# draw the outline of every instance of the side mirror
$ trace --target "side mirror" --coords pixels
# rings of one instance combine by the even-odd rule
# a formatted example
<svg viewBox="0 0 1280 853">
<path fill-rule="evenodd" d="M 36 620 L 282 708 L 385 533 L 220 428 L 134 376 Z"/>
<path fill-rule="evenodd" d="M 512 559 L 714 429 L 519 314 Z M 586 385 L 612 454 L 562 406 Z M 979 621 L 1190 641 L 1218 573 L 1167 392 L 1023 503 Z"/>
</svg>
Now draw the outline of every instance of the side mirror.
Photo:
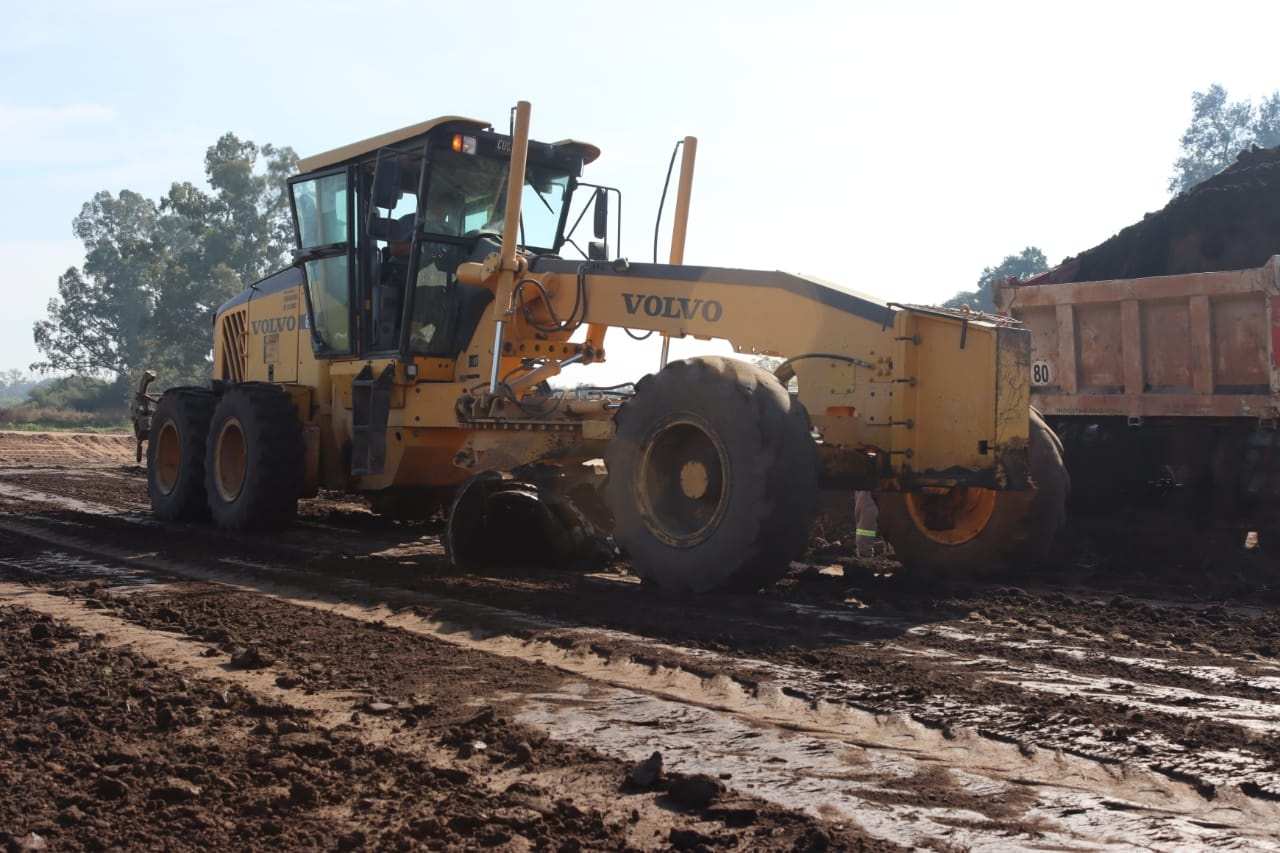
<svg viewBox="0 0 1280 853">
<path fill-rule="evenodd" d="M 394 209 L 402 194 L 400 186 L 400 165 L 399 158 L 394 155 L 384 157 L 379 156 L 375 165 L 375 171 L 372 190 L 372 200 L 375 207 L 389 210 Z"/>
<path fill-rule="evenodd" d="M 607 238 L 608 224 L 608 194 L 604 188 L 597 188 L 594 197 L 594 236 L 598 239 L 602 240 Z"/>
<path fill-rule="evenodd" d="M 606 244 L 602 241 L 597 241 L 593 240 L 588 243 L 588 259 L 594 261 L 608 261 Z"/>
</svg>

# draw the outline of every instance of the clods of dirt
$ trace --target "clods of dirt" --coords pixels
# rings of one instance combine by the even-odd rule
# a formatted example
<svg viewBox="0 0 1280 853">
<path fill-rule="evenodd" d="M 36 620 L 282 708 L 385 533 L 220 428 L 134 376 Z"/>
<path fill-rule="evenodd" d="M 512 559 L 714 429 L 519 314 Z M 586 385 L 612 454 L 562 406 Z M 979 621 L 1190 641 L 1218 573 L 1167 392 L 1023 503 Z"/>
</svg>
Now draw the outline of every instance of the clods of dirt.
<svg viewBox="0 0 1280 853">
<path fill-rule="evenodd" d="M 282 710 L 275 720 L 303 730 L 264 738 L 251 735 L 264 706 L 238 687 L 220 691 L 207 684 L 191 683 L 133 651 L 109 649 L 54 624 L 56 634 L 76 639 L 51 652 L 31 637 L 32 626 L 45 623 L 26 610 L 0 607 L 0 671 L 6 674 L 0 700 L 0 850 L 170 849 L 175 850 L 244 849 L 274 846 L 292 849 L 402 849 L 420 842 L 434 847 L 515 845 L 538 848 L 623 849 L 628 844 L 621 828 L 563 800 L 543 815 L 514 810 L 519 798 L 496 795 L 464 773 L 433 766 L 390 750 L 373 751 L 358 740 L 312 727 L 304 713 Z M 162 703 L 195 709 L 181 738 L 155 736 L 148 708 Z"/>
<path fill-rule="evenodd" d="M 274 657 L 269 654 L 264 654 L 256 644 L 246 648 L 238 647 L 231 652 L 230 659 L 230 666 L 235 669 L 261 669 L 271 666 L 275 661 Z"/>
<path fill-rule="evenodd" d="M 650 757 L 630 768 L 627 775 L 626 784 L 632 787 L 643 790 L 653 788 L 663 777 L 663 757 L 660 751 L 655 751 Z"/>
<path fill-rule="evenodd" d="M 671 801 L 684 808 L 691 809 L 703 809 L 715 802 L 726 790 L 725 785 L 717 779 L 705 774 L 681 775 L 670 778 L 667 784 L 667 794 Z"/>
<path fill-rule="evenodd" d="M 826 833 L 814 818 L 749 799 L 729 809 L 721 806 L 722 784 L 692 777 L 673 795 L 666 785 L 632 795 L 650 811 L 641 824 L 583 805 L 627 775 L 627 765 L 513 721 L 502 703 L 475 704 L 478 697 L 555 687 L 563 677 L 544 666 L 460 649 L 432 639 L 228 589 L 193 585 L 189 591 L 132 592 L 111 603 L 112 615 L 172 636 L 175 626 L 195 646 L 215 627 L 230 638 L 253 637 L 261 653 L 278 659 L 272 666 L 369 695 L 354 711 L 453 758 L 443 767 L 359 735 L 366 723 L 359 721 L 327 730 L 299 710 L 241 689 L 186 681 L 142 656 L 131 670 L 147 680 L 146 691 L 129 685 L 120 701 L 147 696 L 127 732 L 101 729 L 94 712 L 85 709 L 86 732 L 96 770 L 86 786 L 101 786 L 102 794 L 71 802 L 92 820 L 109 820 L 107 802 L 150 835 L 129 835 L 119 826 L 109 843 L 136 847 L 176 830 L 169 816 L 197 814 L 212 828 L 186 836 L 191 846 L 257 846 L 381 848 L 406 846 L 625 849 L 636 846 L 633 826 L 644 826 L 643 848 L 668 844 L 672 829 L 712 838 L 712 848 L 792 850 L 801 839 Z M 51 814 L 33 826 L 19 822 L 0 792 L 0 831 L 59 832 L 59 846 L 85 824 Z M 511 772 L 558 780 L 554 796 L 537 784 L 515 785 L 495 794 L 492 778 Z M 895 850 L 846 824 L 831 836 L 850 849 Z M 53 622 L 59 648 L 79 650 L 83 638 Z M 33 649 L 39 644 L 29 636 L 36 617 L 15 609 L 23 621 L 18 637 Z M 89 680 L 97 661 L 67 675 L 65 685 Z M 158 710 L 173 712 L 170 728 L 157 727 Z M 36 773 L 52 759 L 41 754 L 29 763 Z M 263 623 L 277 625 L 276 634 L 260 630 Z M 94 649 L 101 655 L 135 654 Z"/>
</svg>

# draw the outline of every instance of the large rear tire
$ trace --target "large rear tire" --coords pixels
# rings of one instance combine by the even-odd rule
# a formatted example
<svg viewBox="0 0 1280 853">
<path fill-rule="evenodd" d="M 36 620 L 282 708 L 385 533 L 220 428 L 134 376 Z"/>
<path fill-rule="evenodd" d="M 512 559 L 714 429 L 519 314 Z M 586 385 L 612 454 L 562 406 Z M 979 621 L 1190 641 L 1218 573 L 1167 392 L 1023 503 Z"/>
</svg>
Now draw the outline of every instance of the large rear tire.
<svg viewBox="0 0 1280 853">
<path fill-rule="evenodd" d="M 817 509 L 818 461 L 806 411 L 769 372 L 737 359 L 707 357 L 673 362 L 658 374 L 645 377 L 617 417 L 617 435 L 606 450 L 606 501 L 614 517 L 614 536 L 638 575 L 665 590 L 680 593 L 698 593 L 725 588 L 754 590 L 780 579 L 803 550 Z"/>
<path fill-rule="evenodd" d="M 183 387 L 168 390 L 161 397 L 152 416 L 149 432 L 147 455 L 148 492 L 154 514 L 163 521 L 192 521 L 208 519 L 209 514 L 204 485 L 205 443 L 216 400 L 208 389 Z"/>
<path fill-rule="evenodd" d="M 212 517 L 219 527 L 236 530 L 264 529 L 282 526 L 294 518 L 304 479 L 304 449 L 302 428 L 289 395 L 275 385 L 247 383 L 230 388 L 221 398 L 211 420 L 206 446 L 205 491 Z"/>
<path fill-rule="evenodd" d="M 978 489 L 954 489 L 945 494 L 929 495 L 878 493 L 880 534 L 888 541 L 907 570 L 939 577 L 980 577 L 1045 559 L 1065 521 L 1069 482 L 1060 441 L 1036 410 L 1031 410 L 1029 434 L 1029 464 L 1035 490 L 1019 492 Z"/>
</svg>

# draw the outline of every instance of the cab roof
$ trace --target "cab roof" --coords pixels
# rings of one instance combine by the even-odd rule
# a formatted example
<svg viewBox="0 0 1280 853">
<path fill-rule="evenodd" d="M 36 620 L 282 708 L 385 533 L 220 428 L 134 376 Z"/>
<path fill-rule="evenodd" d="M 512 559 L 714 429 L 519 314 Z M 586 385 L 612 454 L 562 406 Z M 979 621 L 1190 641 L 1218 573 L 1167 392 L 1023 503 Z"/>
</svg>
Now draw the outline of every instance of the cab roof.
<svg viewBox="0 0 1280 853">
<path fill-rule="evenodd" d="M 455 125 L 461 128 L 479 131 L 491 128 L 490 122 L 459 116 L 442 116 L 332 149 L 300 160 L 298 165 L 299 173 L 307 173 L 348 161 L 377 150 L 415 137 L 424 135 L 437 128 L 446 125 Z M 566 139 L 552 144 L 556 146 L 573 146 L 581 150 L 584 162 L 589 163 L 598 158 L 600 151 L 596 146 L 570 139 Z"/>
<path fill-rule="evenodd" d="M 300 160 L 298 165 L 300 172 L 309 172 L 337 164 L 403 141 L 425 134 L 442 125 L 453 123 L 476 130 L 483 130 L 490 127 L 490 123 L 461 116 L 442 116 L 332 149 Z"/>
</svg>

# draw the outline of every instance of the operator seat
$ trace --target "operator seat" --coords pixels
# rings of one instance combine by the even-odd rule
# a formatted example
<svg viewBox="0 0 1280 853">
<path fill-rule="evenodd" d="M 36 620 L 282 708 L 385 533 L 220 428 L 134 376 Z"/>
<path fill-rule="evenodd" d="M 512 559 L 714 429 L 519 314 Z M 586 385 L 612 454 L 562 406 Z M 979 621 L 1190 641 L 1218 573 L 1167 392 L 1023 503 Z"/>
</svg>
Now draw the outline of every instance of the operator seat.
<svg viewBox="0 0 1280 853">
<path fill-rule="evenodd" d="M 427 355 L 454 358 L 467 347 L 486 308 L 493 299 L 493 293 L 487 288 L 460 283 L 455 276 L 458 264 L 469 258 L 460 245 L 435 244 L 424 248 L 433 254 L 422 258 L 414 296 L 413 350 Z"/>
</svg>

